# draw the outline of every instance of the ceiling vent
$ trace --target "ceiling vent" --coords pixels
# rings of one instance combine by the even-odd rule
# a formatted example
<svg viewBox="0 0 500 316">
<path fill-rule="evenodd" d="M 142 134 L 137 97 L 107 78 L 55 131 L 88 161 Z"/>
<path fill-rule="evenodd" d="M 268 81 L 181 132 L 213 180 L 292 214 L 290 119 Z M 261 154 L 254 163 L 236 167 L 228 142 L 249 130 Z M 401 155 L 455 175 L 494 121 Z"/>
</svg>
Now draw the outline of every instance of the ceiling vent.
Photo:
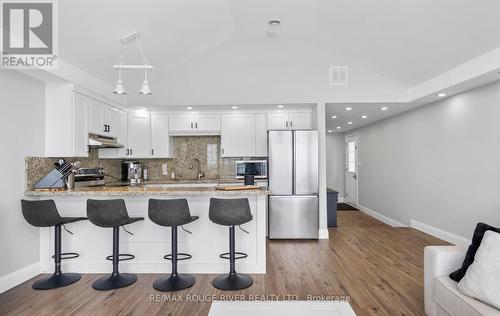
<svg viewBox="0 0 500 316">
<path fill-rule="evenodd" d="M 330 66 L 329 73 L 330 74 L 329 79 L 329 84 L 332 85 L 348 85 L 348 67 L 346 66 Z"/>
</svg>

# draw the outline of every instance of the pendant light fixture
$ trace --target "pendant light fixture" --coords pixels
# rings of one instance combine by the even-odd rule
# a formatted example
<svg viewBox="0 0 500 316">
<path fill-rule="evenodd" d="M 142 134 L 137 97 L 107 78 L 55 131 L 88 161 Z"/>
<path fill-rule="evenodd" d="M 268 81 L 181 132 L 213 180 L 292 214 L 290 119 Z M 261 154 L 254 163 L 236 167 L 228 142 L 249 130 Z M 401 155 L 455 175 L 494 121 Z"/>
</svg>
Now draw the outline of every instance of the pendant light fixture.
<svg viewBox="0 0 500 316">
<path fill-rule="evenodd" d="M 115 86 L 113 93 L 117 94 L 122 95 L 126 94 L 122 79 L 122 70 L 128 70 L 139 69 L 144 70 L 144 80 L 140 89 L 138 93 L 145 95 L 151 95 L 152 93 L 147 77 L 147 71 L 155 68 L 148 63 L 148 62 L 145 56 L 140 40 L 140 33 L 134 32 L 126 36 L 121 39 L 122 46 L 122 50 L 118 64 L 114 65 L 113 64 L 113 68 L 118 70 L 118 79 Z M 143 61 L 143 65 L 136 65 L 124 64 L 124 60 L 126 56 L 127 45 L 133 41 L 136 41 L 140 53 Z"/>
</svg>

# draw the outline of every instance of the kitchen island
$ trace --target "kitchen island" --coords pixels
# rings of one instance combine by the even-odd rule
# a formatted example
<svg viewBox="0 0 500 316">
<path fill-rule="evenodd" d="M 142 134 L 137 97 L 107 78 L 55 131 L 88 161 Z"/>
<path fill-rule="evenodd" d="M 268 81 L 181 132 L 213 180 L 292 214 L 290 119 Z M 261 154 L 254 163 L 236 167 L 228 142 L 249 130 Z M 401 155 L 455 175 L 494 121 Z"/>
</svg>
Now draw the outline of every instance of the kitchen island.
<svg viewBox="0 0 500 316">
<path fill-rule="evenodd" d="M 179 272 L 190 273 L 220 273 L 227 272 L 229 268 L 228 260 L 220 259 L 219 255 L 228 251 L 229 243 L 229 228 L 212 223 L 208 216 L 210 198 L 248 198 L 254 220 L 242 226 L 249 234 L 236 228 L 236 250 L 247 253 L 248 257 L 237 262 L 238 271 L 244 273 L 266 273 L 266 256 L 267 196 L 269 192 L 266 187 L 251 190 L 231 191 L 216 190 L 215 185 L 206 184 L 202 186 L 194 183 L 181 185 L 155 184 L 131 187 L 127 186 L 78 188 L 73 190 L 25 191 L 26 199 L 54 199 L 62 216 L 86 216 L 86 199 L 124 199 L 130 216 L 144 216 L 144 221 L 131 224 L 126 227 L 134 236 L 120 229 L 120 252 L 136 255 L 134 260 L 120 262 L 121 272 L 144 273 L 170 273 L 170 262 L 162 258 L 170 252 L 170 243 L 171 229 L 153 224 L 148 218 L 148 202 L 149 198 L 166 199 L 186 198 L 192 215 L 199 216 L 198 220 L 185 226 L 192 234 L 186 232 L 179 228 L 178 245 L 179 251 L 191 254 L 192 259 L 179 262 Z M 95 273 L 110 273 L 112 264 L 105 259 L 112 251 L 112 229 L 99 228 L 88 221 L 81 221 L 67 226 L 74 234 L 63 233 L 63 252 L 78 252 L 80 257 L 70 260 L 63 260 L 63 269 L 68 272 Z M 40 256 L 42 271 L 49 273 L 53 270 L 54 229 L 42 228 L 40 232 L 41 251 Z"/>
</svg>

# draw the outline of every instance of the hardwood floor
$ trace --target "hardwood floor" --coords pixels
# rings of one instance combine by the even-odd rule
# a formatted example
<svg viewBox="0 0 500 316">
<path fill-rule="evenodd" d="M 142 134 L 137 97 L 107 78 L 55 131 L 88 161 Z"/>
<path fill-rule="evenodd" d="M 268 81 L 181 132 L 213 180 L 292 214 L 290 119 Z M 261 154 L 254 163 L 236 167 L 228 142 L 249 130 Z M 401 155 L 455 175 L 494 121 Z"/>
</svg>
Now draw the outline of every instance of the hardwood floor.
<svg viewBox="0 0 500 316">
<path fill-rule="evenodd" d="M 0 295 L 0 315 L 208 315 L 211 297 L 220 298 L 222 294 L 225 299 L 250 299 L 250 295 L 263 299 L 306 299 L 310 296 L 326 299 L 333 299 L 337 296 L 350 298 L 350 302 L 357 315 L 424 315 L 423 290 L 423 248 L 429 245 L 444 245 L 448 243 L 410 228 L 393 228 L 358 211 L 343 211 L 338 214 L 339 228 L 330 229 L 330 239 L 317 241 L 268 241 L 267 275 L 254 275 L 254 285 L 248 289 L 237 292 L 225 292 L 214 289 L 210 283 L 215 275 L 196 275 L 197 283 L 190 289 L 174 293 L 163 293 L 152 289 L 152 283 L 159 275 L 141 274 L 137 283 L 126 288 L 108 292 L 94 291 L 90 284 L 101 275 L 84 275 L 81 281 L 63 288 L 47 291 L 36 291 L 31 289 L 32 279 Z"/>
</svg>

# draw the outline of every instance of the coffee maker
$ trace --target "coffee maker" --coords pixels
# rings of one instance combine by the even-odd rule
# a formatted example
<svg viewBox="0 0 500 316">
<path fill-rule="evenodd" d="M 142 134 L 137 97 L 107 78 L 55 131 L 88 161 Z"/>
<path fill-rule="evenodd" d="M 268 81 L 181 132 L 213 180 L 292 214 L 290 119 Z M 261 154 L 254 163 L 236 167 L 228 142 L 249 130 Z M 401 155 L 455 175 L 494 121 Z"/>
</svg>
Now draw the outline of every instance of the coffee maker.
<svg viewBox="0 0 500 316">
<path fill-rule="evenodd" d="M 122 181 L 130 182 L 130 180 L 136 178 L 136 174 L 139 179 L 142 178 L 142 165 L 137 161 L 122 161 L 121 168 L 122 166 Z"/>
</svg>

